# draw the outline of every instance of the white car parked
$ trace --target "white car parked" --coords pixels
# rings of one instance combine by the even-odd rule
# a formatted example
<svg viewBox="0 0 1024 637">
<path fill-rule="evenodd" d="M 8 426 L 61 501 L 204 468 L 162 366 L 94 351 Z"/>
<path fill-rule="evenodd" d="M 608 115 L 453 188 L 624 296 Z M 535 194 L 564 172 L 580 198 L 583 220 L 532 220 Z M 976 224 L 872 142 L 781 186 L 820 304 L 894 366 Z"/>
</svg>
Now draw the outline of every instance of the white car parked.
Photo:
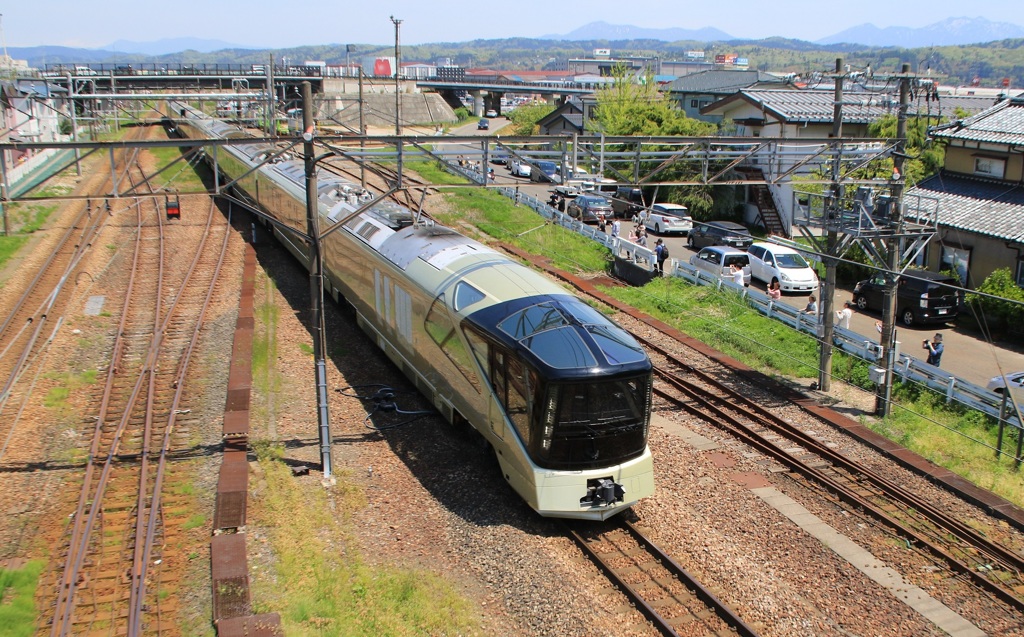
<svg viewBox="0 0 1024 637">
<path fill-rule="evenodd" d="M 644 214 L 644 225 L 648 231 L 658 235 L 667 235 L 672 234 L 687 235 L 693 226 L 692 219 L 689 215 L 687 207 L 679 204 L 665 203 L 659 203 L 651 206 Z"/>
<path fill-rule="evenodd" d="M 794 249 L 770 243 L 755 242 L 746 250 L 749 256 L 752 277 L 770 285 L 773 281 L 778 281 L 783 292 L 797 292 L 810 293 L 815 291 L 819 285 L 817 274 L 804 257 Z"/>
<path fill-rule="evenodd" d="M 514 176 L 525 177 L 529 178 L 532 171 L 532 166 L 529 164 L 517 159 L 508 164 L 510 172 Z"/>
<path fill-rule="evenodd" d="M 987 389 L 998 394 L 1003 394 L 1008 384 L 1014 396 L 1019 396 L 1024 400 L 1024 372 L 1017 371 L 1009 373 L 991 378 L 987 385 Z"/>
</svg>

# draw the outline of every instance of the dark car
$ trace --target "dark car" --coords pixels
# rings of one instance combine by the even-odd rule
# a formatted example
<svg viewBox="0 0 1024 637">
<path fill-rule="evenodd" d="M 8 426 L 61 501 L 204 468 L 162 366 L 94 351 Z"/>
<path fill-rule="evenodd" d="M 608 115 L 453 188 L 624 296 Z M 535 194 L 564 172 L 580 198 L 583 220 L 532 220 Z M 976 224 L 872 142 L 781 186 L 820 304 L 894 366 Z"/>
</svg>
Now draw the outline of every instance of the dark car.
<svg viewBox="0 0 1024 637">
<path fill-rule="evenodd" d="M 630 218 L 635 214 L 644 209 L 644 198 L 642 190 L 638 187 L 632 186 L 618 186 L 612 198 L 612 205 L 614 216 L 621 218 Z"/>
<path fill-rule="evenodd" d="M 511 156 L 508 151 L 499 148 L 494 150 L 490 153 L 490 157 L 489 161 L 494 164 L 501 165 L 507 165 Z"/>
<path fill-rule="evenodd" d="M 579 219 L 585 223 L 599 223 L 602 218 L 607 219 L 612 215 L 612 209 L 610 203 L 603 197 L 592 195 L 579 195 L 569 203 L 565 212 L 575 219 Z"/>
<path fill-rule="evenodd" d="M 752 236 L 748 230 L 740 224 L 726 221 L 712 221 L 701 223 L 694 223 L 693 227 L 688 236 L 688 246 L 692 249 L 718 245 L 733 247 L 745 251 L 754 241 Z"/>
<path fill-rule="evenodd" d="M 480 119 L 478 122 L 478 130 L 489 130 L 489 120 L 487 119 Z"/>
<path fill-rule="evenodd" d="M 948 275 L 922 270 L 910 270 L 898 279 L 897 292 L 896 318 L 906 326 L 911 326 L 916 324 L 945 323 L 953 320 L 958 316 L 959 307 L 963 300 L 963 292 L 956 279 Z M 881 313 L 884 303 L 885 277 L 881 274 L 876 274 L 872 278 L 858 282 L 854 288 L 853 299 L 859 310 L 872 310 Z"/>
<path fill-rule="evenodd" d="M 561 183 L 561 177 L 559 167 L 555 162 L 544 160 L 534 161 L 534 167 L 529 174 L 531 181 L 537 182 L 544 182 Z"/>
</svg>

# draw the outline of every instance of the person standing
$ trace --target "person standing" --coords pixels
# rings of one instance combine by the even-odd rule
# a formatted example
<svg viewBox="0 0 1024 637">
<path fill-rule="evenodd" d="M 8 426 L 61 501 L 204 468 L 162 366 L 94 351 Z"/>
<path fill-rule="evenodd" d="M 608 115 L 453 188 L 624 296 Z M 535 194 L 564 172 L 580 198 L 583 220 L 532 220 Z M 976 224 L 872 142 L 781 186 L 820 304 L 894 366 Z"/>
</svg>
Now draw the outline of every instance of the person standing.
<svg viewBox="0 0 1024 637">
<path fill-rule="evenodd" d="M 667 250 L 663 240 L 660 238 L 656 240 L 655 250 L 655 254 L 657 266 L 656 269 L 662 275 L 664 275 L 664 263 L 668 256 Z"/>
<path fill-rule="evenodd" d="M 780 300 L 782 295 L 780 283 L 776 280 L 771 283 L 767 289 L 767 293 L 769 297 L 772 301 L 776 301 Z"/>
<path fill-rule="evenodd" d="M 730 267 L 731 276 L 734 282 L 741 287 L 745 286 L 745 277 L 743 267 L 733 263 Z"/>
<path fill-rule="evenodd" d="M 929 352 L 926 362 L 930 365 L 937 367 L 939 367 L 944 349 L 943 342 L 943 338 L 941 333 L 936 333 L 931 341 L 926 340 L 923 344 L 924 348 Z"/>
<path fill-rule="evenodd" d="M 616 239 L 619 235 L 620 231 L 620 221 L 616 218 L 611 225 L 611 237 Z"/>
<path fill-rule="evenodd" d="M 850 324 L 853 312 L 851 301 L 845 301 L 843 309 L 836 312 L 836 326 L 847 330 L 850 329 Z"/>
</svg>

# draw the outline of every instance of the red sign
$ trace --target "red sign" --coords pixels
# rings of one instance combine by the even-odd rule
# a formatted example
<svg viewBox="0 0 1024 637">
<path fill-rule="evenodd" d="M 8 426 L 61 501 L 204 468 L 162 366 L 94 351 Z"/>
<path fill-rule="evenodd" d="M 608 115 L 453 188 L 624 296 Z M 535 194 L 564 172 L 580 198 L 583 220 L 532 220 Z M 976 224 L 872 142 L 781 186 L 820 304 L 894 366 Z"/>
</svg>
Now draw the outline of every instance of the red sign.
<svg viewBox="0 0 1024 637">
<path fill-rule="evenodd" d="M 726 56 L 723 54 L 718 54 L 720 55 L 716 55 L 714 60 L 715 64 L 725 64 L 726 62 Z"/>
<path fill-rule="evenodd" d="M 391 68 L 391 63 L 389 58 L 377 58 L 374 63 L 374 75 L 377 77 L 389 77 L 393 75 Z"/>
<path fill-rule="evenodd" d="M 1002 79 L 1002 86 L 1005 87 L 1009 87 L 1010 85 L 1010 78 L 1007 77 Z"/>
</svg>

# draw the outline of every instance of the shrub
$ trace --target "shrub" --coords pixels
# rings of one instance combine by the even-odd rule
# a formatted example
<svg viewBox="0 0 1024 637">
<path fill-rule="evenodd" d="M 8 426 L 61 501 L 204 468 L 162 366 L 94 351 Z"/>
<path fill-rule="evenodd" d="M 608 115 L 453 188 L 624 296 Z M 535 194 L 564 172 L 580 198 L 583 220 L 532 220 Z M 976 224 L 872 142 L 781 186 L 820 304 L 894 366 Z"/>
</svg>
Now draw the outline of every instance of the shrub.
<svg viewBox="0 0 1024 637">
<path fill-rule="evenodd" d="M 1024 325 L 1024 291 L 1017 284 L 1009 267 L 994 270 L 975 290 L 986 295 L 968 294 L 966 300 L 974 315 L 984 318 L 989 327 L 1005 327 L 1018 334 L 1023 333 L 1019 326 Z"/>
</svg>

